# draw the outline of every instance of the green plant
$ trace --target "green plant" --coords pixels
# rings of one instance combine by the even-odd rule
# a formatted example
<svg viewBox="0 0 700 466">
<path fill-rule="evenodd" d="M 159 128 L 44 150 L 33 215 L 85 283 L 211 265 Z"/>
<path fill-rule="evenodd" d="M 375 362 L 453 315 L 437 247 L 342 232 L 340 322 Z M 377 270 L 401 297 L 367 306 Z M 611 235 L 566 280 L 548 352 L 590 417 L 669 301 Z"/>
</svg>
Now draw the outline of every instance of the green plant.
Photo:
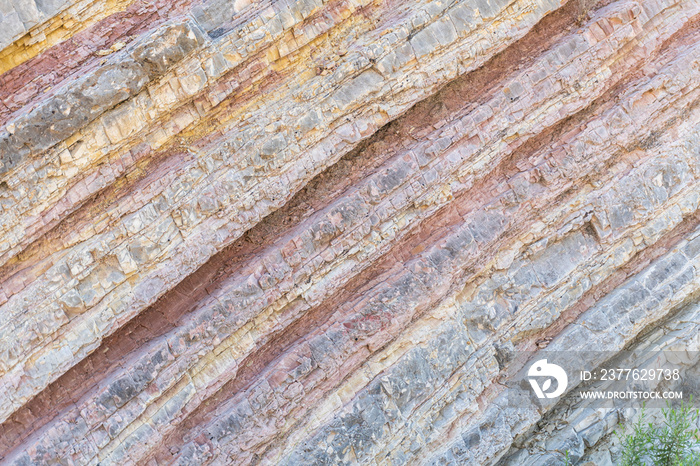
<svg viewBox="0 0 700 466">
<path fill-rule="evenodd" d="M 563 466 L 571 466 L 572 464 L 570 459 L 570 455 L 569 450 L 566 450 L 565 453 L 565 457 L 564 459 L 565 461 Z"/>
<path fill-rule="evenodd" d="M 623 448 L 620 463 L 621 466 L 634 466 L 644 464 L 643 459 L 647 453 L 648 446 L 652 442 L 651 435 L 651 424 L 647 425 L 645 422 L 645 407 L 643 407 L 638 419 L 632 426 L 632 433 L 625 436 L 616 432 L 620 438 Z"/>
<path fill-rule="evenodd" d="M 650 422 L 646 422 L 646 413 L 643 407 L 638 420 L 632 425 L 632 432 L 626 435 L 618 433 L 623 448 L 619 465 L 624 466 L 700 466 L 700 455 L 692 451 L 693 447 L 700 446 L 698 438 L 698 430 L 695 426 L 699 415 L 698 410 L 691 407 L 692 399 L 690 403 L 684 403 L 675 409 L 668 404 L 666 409 L 662 410 L 664 420 L 662 426 L 656 426 Z"/>
</svg>

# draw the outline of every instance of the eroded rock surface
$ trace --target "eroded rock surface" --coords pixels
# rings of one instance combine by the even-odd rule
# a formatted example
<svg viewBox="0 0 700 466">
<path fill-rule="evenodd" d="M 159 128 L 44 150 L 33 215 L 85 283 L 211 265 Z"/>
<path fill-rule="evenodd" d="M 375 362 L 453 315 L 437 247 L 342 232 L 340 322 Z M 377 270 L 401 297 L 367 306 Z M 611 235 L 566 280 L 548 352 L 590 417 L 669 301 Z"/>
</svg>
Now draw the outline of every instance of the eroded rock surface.
<svg viewBox="0 0 700 466">
<path fill-rule="evenodd" d="M 694 0 L 404 0 L 216 0 L 0 1 L 0 462 L 6 464 L 558 464 L 566 450 L 574 462 L 611 462 L 610 433 L 629 412 L 578 409 L 566 396 L 556 406 L 509 406 L 501 377 L 516 364 L 503 355 L 519 351 L 651 348 L 698 351 L 700 319 L 700 1 Z M 557 419 L 557 432 L 542 436 L 541 426 Z"/>
</svg>

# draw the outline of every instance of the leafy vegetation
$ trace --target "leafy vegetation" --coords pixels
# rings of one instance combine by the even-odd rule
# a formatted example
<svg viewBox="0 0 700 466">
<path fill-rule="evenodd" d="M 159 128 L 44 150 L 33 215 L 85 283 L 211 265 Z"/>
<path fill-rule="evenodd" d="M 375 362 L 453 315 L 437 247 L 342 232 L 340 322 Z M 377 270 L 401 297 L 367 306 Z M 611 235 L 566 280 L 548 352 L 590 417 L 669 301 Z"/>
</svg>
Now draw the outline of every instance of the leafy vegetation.
<svg viewBox="0 0 700 466">
<path fill-rule="evenodd" d="M 696 426 L 700 414 L 698 410 L 692 408 L 692 398 L 690 403 L 684 403 L 676 408 L 669 406 L 662 410 L 664 422 L 659 426 L 647 421 L 645 409 L 643 407 L 638 419 L 631 427 L 631 432 L 616 432 L 623 448 L 618 466 L 700 466 L 700 434 Z M 563 466 L 572 466 L 568 450 L 566 451 Z"/>
<path fill-rule="evenodd" d="M 659 426 L 647 421 L 644 407 L 633 427 L 631 432 L 626 434 L 622 433 L 618 434 L 622 442 L 622 455 L 619 462 L 620 466 L 700 466 L 700 456 L 693 447 L 700 447 L 700 441 L 698 435 L 697 422 L 699 413 L 697 409 L 692 409 L 690 403 L 682 404 L 677 408 L 668 407 L 662 410 L 664 422 Z"/>
</svg>

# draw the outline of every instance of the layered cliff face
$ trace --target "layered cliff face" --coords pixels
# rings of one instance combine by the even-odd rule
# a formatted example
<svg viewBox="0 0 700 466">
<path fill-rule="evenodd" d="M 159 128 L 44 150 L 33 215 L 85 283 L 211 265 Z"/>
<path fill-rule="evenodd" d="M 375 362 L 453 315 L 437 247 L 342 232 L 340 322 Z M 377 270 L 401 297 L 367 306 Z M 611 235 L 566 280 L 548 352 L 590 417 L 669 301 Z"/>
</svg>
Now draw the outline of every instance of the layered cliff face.
<svg viewBox="0 0 700 466">
<path fill-rule="evenodd" d="M 503 374 L 520 369 L 510 355 L 527 351 L 600 349 L 610 353 L 639 348 L 698 351 L 700 263 L 700 0 L 561 0 L 235 0 L 7 0 L 0 5 L 0 463 L 19 464 L 558 464 L 566 451 L 575 463 L 606 464 L 615 453 L 610 434 L 624 414 L 615 408 L 583 409 L 568 394 L 546 408 L 528 399 L 517 406 L 508 403 Z"/>
</svg>

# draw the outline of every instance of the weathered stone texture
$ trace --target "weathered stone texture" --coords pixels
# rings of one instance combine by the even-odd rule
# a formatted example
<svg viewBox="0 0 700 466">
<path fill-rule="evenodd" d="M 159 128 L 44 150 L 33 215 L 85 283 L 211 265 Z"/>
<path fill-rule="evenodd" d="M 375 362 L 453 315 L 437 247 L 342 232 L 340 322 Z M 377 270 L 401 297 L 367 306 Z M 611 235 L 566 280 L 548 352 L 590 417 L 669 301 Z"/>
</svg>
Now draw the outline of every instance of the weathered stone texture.
<svg viewBox="0 0 700 466">
<path fill-rule="evenodd" d="M 634 413 L 580 410 L 567 399 L 545 410 L 534 404 L 509 407 L 499 378 L 517 367 L 502 354 L 520 350 L 585 349 L 592 345 L 614 353 L 630 346 L 697 350 L 700 253 L 700 2 L 695 0 L 620 0 L 601 2 L 546 0 L 439 0 L 151 1 L 0 1 L 0 330 L 0 463 L 23 464 L 548 464 L 568 449 L 575 461 L 611 462 L 617 452 L 606 434 Z M 556 420 L 565 426 L 546 438 L 537 429 Z"/>
</svg>

